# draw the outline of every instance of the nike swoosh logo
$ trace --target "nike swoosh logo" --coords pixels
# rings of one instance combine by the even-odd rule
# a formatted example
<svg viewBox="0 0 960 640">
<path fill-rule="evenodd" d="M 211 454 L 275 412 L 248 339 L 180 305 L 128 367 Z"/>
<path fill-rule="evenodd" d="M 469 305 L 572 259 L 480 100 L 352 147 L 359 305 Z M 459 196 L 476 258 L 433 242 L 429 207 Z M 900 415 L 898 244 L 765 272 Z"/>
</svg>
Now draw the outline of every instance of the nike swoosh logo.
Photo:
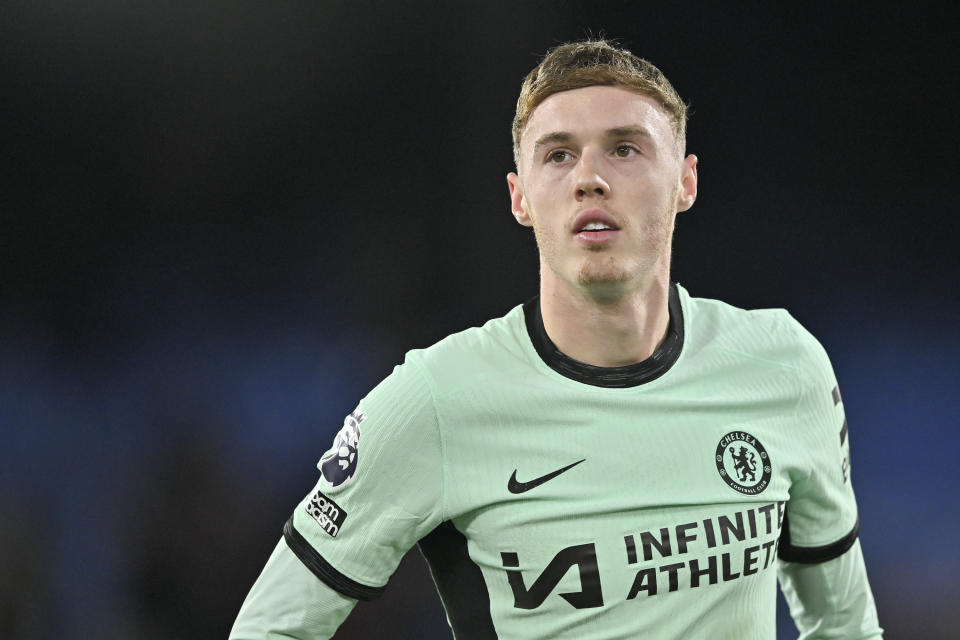
<svg viewBox="0 0 960 640">
<path fill-rule="evenodd" d="M 516 468 L 513 472 L 508 483 L 508 490 L 514 494 L 518 494 L 526 492 L 556 477 L 575 466 L 585 461 L 584 459 L 578 461 L 527 482 L 518 482 L 516 478 Z"/>
</svg>

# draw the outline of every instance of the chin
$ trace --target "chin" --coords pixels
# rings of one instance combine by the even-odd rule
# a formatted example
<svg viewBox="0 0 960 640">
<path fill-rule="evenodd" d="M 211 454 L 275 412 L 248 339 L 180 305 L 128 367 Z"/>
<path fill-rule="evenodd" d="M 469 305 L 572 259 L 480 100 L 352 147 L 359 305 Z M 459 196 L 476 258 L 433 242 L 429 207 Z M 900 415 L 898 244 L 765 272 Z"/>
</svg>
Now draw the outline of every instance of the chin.
<svg viewBox="0 0 960 640">
<path fill-rule="evenodd" d="M 578 284 L 595 300 L 601 303 L 607 301 L 612 302 L 621 298 L 628 288 L 628 283 L 633 279 L 632 274 L 618 265 L 612 264 L 588 264 L 583 267 L 578 274 L 577 279 Z"/>
<path fill-rule="evenodd" d="M 621 263 L 612 256 L 596 257 L 600 259 L 587 260 L 581 266 L 577 276 L 578 283 L 583 286 L 612 286 L 621 285 L 631 280 L 633 274 Z"/>
</svg>

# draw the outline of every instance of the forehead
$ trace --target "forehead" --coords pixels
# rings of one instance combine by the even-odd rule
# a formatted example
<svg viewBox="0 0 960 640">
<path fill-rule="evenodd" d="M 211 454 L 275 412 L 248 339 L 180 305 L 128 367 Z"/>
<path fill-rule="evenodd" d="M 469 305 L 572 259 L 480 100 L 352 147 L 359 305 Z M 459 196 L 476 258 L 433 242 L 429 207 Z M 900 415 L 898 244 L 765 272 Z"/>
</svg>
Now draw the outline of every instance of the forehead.
<svg viewBox="0 0 960 640">
<path fill-rule="evenodd" d="M 652 139 L 658 144 L 666 144 L 673 140 L 673 132 L 669 117 L 653 98 L 622 87 L 612 86 L 591 86 L 557 93 L 550 96 L 535 108 L 521 137 L 521 147 L 525 149 L 532 147 L 534 141 L 544 135 L 555 132 L 566 132 L 582 138 L 600 134 L 611 129 L 632 126 L 638 126 L 648 131 Z"/>
</svg>

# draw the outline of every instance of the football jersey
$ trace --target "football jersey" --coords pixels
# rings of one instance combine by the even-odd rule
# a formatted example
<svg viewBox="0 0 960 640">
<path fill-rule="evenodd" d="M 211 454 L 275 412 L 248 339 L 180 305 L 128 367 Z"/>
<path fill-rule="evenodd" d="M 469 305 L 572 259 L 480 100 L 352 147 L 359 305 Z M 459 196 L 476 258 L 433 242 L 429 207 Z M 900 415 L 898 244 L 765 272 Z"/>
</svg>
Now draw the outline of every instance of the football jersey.
<svg viewBox="0 0 960 640">
<path fill-rule="evenodd" d="M 283 528 L 288 546 L 328 586 L 351 598 L 370 599 L 380 594 L 405 553 L 417 543 L 427 559 L 455 638 L 661 638 L 712 639 L 775 638 L 776 561 L 822 562 L 845 553 L 857 538 L 858 520 L 849 467 L 849 440 L 839 391 L 825 349 L 783 309 L 745 311 L 715 300 L 691 297 L 679 283 L 670 286 L 668 335 L 649 359 L 626 367 L 600 368 L 573 360 L 557 350 L 544 329 L 537 298 L 484 325 L 455 334 L 426 349 L 412 351 L 353 411 L 318 464 L 322 476 Z"/>
</svg>

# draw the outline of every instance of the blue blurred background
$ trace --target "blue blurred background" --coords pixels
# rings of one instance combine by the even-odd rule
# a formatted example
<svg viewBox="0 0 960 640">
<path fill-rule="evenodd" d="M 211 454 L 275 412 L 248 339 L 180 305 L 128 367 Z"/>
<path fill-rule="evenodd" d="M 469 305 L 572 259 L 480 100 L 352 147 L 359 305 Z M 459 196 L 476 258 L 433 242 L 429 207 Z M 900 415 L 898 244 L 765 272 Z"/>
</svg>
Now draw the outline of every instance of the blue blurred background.
<svg viewBox="0 0 960 640">
<path fill-rule="evenodd" d="M 504 176 L 512 167 L 509 129 L 520 81 L 547 47 L 603 32 L 659 66 L 693 107 L 687 148 L 700 157 L 700 199 L 677 220 L 673 275 L 695 296 L 720 298 L 742 307 L 785 307 L 821 339 L 833 359 L 849 420 L 864 553 L 887 638 L 955 638 L 960 628 L 957 486 L 960 344 L 957 331 L 957 89 L 948 9 L 785 8 L 649 3 L 128 2 L 93 0 L 86 2 L 7 2 L 0 9 L 0 134 L 3 147 L 0 250 L 0 638 L 223 638 L 294 505 L 316 481 L 315 463 L 357 401 L 412 349 L 501 314 L 537 292 L 537 258 L 533 238 L 510 217 Z M 359 605 L 337 638 L 442 638 L 450 635 L 423 561 L 415 550 L 405 560 L 382 599 Z M 779 638 L 797 635 L 781 604 Z"/>
</svg>

